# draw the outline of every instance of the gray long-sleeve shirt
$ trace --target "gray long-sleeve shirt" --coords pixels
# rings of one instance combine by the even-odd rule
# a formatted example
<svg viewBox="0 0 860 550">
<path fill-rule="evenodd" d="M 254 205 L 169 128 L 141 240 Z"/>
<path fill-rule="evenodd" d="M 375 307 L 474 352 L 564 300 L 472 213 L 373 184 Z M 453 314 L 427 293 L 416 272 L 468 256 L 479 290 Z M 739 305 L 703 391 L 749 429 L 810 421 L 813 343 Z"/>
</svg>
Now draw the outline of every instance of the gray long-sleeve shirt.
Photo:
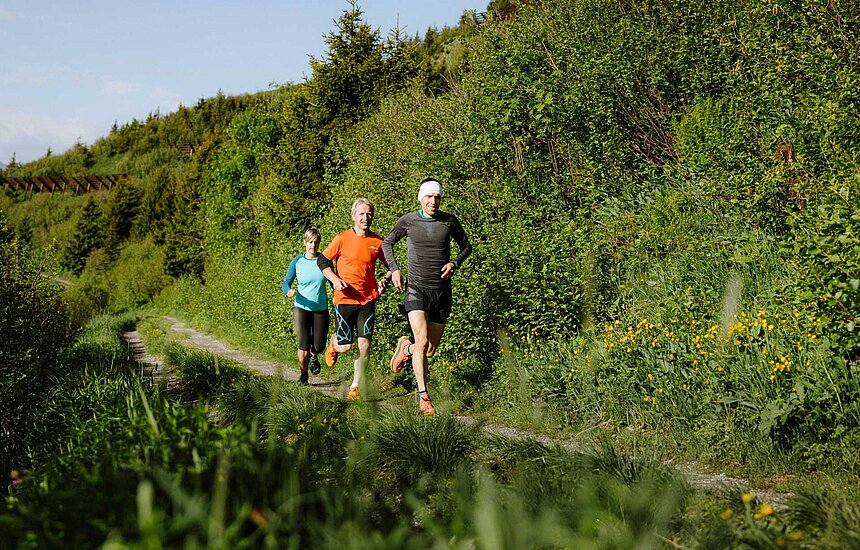
<svg viewBox="0 0 860 550">
<path fill-rule="evenodd" d="M 395 272 L 398 268 L 394 254 L 394 245 L 404 237 L 407 237 L 407 255 L 409 284 L 414 287 L 427 288 L 443 288 L 450 285 L 450 279 L 441 279 L 441 269 L 446 263 L 453 262 L 458 269 L 471 253 L 472 247 L 460 223 L 453 214 L 439 211 L 434 217 L 424 217 L 419 210 L 401 216 L 382 244 L 383 253 L 390 269 Z M 459 247 L 459 252 L 454 260 L 450 259 L 452 238 Z"/>
</svg>

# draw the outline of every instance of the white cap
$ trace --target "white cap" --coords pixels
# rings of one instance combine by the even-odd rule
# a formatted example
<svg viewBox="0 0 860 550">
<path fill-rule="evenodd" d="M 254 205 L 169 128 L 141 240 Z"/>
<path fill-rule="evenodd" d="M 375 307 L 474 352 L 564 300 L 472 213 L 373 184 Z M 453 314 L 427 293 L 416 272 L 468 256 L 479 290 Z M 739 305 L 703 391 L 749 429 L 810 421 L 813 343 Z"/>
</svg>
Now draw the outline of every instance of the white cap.
<svg viewBox="0 0 860 550">
<path fill-rule="evenodd" d="M 418 196 L 418 200 L 421 201 L 423 197 L 429 194 L 434 194 L 442 195 L 442 185 L 438 181 L 432 180 L 427 180 L 422 183 L 419 189 Z"/>
</svg>

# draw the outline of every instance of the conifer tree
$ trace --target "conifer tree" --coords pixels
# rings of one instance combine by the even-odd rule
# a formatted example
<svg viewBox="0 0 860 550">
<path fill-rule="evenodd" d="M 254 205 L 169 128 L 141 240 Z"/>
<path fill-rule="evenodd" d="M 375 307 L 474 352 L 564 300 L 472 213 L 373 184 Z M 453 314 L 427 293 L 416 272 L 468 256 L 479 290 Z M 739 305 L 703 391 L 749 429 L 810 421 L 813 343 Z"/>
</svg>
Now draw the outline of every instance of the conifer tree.
<svg viewBox="0 0 860 550">
<path fill-rule="evenodd" d="M 62 256 L 61 262 L 64 267 L 77 275 L 83 270 L 87 258 L 92 251 L 102 246 L 104 239 L 102 227 L 103 219 L 101 209 L 91 196 L 87 196 L 84 203 L 80 216 L 76 224 L 71 238 Z"/>
</svg>

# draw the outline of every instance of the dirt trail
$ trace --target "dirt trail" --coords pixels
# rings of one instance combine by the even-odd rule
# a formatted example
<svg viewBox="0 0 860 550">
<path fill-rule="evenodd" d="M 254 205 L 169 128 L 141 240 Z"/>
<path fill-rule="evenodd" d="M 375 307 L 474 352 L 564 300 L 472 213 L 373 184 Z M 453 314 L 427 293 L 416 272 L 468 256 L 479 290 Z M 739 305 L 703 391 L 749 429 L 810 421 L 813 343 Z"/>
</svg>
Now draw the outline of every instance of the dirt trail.
<svg viewBox="0 0 860 550">
<path fill-rule="evenodd" d="M 234 350 L 220 341 L 189 327 L 183 322 L 174 317 L 162 317 L 171 323 L 170 330 L 181 337 L 180 343 L 190 348 L 204 350 L 234 360 L 263 375 L 282 376 L 289 381 L 298 381 L 300 371 L 294 367 L 254 357 L 242 352 Z M 694 464 L 669 464 L 685 477 L 692 487 L 714 493 L 732 486 L 740 487 L 753 493 L 759 501 L 778 505 L 791 495 L 751 489 L 748 481 L 721 473 L 705 473 Z M 148 354 L 137 330 L 122 333 L 122 337 L 128 344 L 136 360 L 141 364 L 142 374 L 155 382 L 175 388 L 177 381 L 164 367 L 164 359 Z M 480 425 L 485 432 L 511 438 L 533 440 L 547 446 L 560 446 L 572 452 L 582 452 L 584 447 L 575 443 L 479 420 L 468 416 L 454 415 L 458 420 L 471 425 Z M 310 388 L 339 399 L 345 399 L 347 387 L 321 378 L 310 376 Z"/>
</svg>

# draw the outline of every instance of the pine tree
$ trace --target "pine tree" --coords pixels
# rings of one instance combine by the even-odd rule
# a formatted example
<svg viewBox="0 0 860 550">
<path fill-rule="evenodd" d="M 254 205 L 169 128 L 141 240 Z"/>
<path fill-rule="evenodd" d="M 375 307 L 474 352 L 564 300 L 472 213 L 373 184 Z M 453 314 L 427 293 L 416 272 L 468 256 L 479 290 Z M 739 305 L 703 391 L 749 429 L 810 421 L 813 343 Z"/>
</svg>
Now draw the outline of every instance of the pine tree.
<svg viewBox="0 0 860 550">
<path fill-rule="evenodd" d="M 91 252 L 102 246 L 104 239 L 102 227 L 103 219 L 101 209 L 91 196 L 87 196 L 70 240 L 63 252 L 61 262 L 63 267 L 76 274 L 80 274 L 86 264 L 87 258 Z"/>
</svg>

